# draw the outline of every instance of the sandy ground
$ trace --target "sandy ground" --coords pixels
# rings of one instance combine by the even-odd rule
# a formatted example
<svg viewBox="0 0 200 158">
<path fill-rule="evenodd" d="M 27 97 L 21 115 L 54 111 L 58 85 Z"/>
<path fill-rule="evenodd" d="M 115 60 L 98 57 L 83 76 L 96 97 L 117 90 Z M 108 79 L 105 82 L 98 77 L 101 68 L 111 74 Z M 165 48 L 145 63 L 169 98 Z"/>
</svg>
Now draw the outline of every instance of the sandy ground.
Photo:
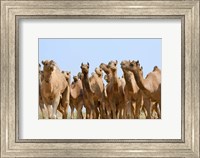
<svg viewBox="0 0 200 158">
<path fill-rule="evenodd" d="M 38 108 L 38 111 L 39 119 L 42 119 L 42 114 L 40 108 Z M 62 119 L 62 115 L 58 110 L 57 113 L 58 119 Z M 142 112 L 141 111 L 140 118 L 141 119 L 145 119 L 145 114 Z M 68 114 L 68 119 L 72 118 L 71 117 L 71 114 L 69 109 Z M 76 115 L 77 117 L 76 113 L 77 115 L 76 110 L 74 110 L 74 118 L 77 118 Z M 157 115 L 154 111 L 153 114 L 154 118 L 157 118 Z M 83 113 L 84 119 L 86 115 L 86 114 L 84 111 Z"/>
</svg>

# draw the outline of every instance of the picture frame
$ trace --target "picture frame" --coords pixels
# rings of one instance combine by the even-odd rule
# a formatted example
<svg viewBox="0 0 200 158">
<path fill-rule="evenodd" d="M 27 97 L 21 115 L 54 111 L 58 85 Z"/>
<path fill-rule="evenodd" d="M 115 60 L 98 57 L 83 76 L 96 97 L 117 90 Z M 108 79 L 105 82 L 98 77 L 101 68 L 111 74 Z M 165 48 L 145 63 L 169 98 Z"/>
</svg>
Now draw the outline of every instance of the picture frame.
<svg viewBox="0 0 200 158">
<path fill-rule="evenodd" d="M 18 0 L 14 1 L 5 0 L 1 2 L 1 92 L 1 157 L 178 157 L 199 158 L 199 88 L 199 21 L 199 0 L 191 1 L 188 0 L 184 1 L 117 1 L 57 1 L 39 0 L 31 1 L 27 0 L 23 1 Z M 183 55 L 181 68 L 183 72 L 181 78 L 183 82 L 182 89 L 182 98 L 183 102 L 182 115 L 182 140 L 103 140 L 44 140 L 46 139 L 38 140 L 31 139 L 23 140 L 19 139 L 19 126 L 18 122 L 19 106 L 19 86 L 18 82 L 19 76 L 19 33 L 19 28 L 18 21 L 23 18 L 31 18 L 35 19 L 40 18 L 48 19 L 71 18 L 98 18 L 105 19 L 122 18 L 145 19 L 181 19 L 182 30 L 181 49 Z"/>
</svg>

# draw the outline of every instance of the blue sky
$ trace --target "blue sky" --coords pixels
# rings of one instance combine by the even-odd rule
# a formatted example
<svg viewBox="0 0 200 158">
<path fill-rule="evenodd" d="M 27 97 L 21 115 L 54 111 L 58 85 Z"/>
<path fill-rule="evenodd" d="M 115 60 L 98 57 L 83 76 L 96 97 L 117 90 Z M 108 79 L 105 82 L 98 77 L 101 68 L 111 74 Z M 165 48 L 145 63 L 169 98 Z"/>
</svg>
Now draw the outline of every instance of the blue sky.
<svg viewBox="0 0 200 158">
<path fill-rule="evenodd" d="M 99 66 L 102 62 L 107 63 L 111 60 L 118 60 L 118 76 L 122 77 L 123 73 L 120 67 L 120 62 L 123 60 L 139 60 L 141 65 L 143 66 L 144 78 L 148 73 L 152 71 L 154 66 L 157 65 L 161 70 L 161 62 L 162 40 L 160 39 L 101 39 L 96 39 L 39 39 L 39 64 L 43 60 L 53 60 L 57 63 L 61 70 L 67 71 L 71 71 L 72 76 L 77 75 L 77 73 L 81 71 L 80 67 L 82 62 L 85 63 L 90 62 L 90 69 L 89 74 L 91 75 L 95 68 Z"/>
</svg>

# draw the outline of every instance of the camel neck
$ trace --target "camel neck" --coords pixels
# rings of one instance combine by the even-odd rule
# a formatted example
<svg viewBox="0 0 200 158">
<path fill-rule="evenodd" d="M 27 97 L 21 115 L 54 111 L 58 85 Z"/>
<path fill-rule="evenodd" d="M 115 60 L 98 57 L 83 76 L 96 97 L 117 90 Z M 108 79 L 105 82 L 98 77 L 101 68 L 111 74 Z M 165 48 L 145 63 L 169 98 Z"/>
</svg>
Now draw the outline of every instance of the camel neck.
<svg viewBox="0 0 200 158">
<path fill-rule="evenodd" d="M 114 79 L 117 79 L 117 71 L 112 71 L 112 75 Z"/>
<path fill-rule="evenodd" d="M 145 85 L 145 80 L 142 75 L 137 72 L 133 72 L 135 77 L 136 82 L 138 86 L 141 90 L 146 90 Z"/>
<path fill-rule="evenodd" d="M 117 92 L 119 91 L 119 84 L 117 75 L 117 71 L 113 71 L 112 74 L 112 82 L 114 90 Z"/>
<path fill-rule="evenodd" d="M 70 77 L 67 79 L 68 84 L 70 85 L 71 80 Z"/>
<path fill-rule="evenodd" d="M 91 87 L 90 86 L 88 74 L 84 74 L 83 81 L 82 85 L 84 86 L 82 87 L 88 90 L 88 92 L 91 91 Z"/>
<path fill-rule="evenodd" d="M 127 85 L 131 85 L 131 75 L 128 73 L 130 72 L 124 71 L 124 77 Z"/>
<path fill-rule="evenodd" d="M 88 78 L 88 73 L 83 73 L 83 77 L 84 79 L 88 79 L 89 77 Z"/>
<path fill-rule="evenodd" d="M 124 77 L 127 82 L 129 80 L 129 76 L 130 76 L 127 71 L 123 71 L 124 73 Z"/>
<path fill-rule="evenodd" d="M 44 79 L 46 83 L 50 83 L 52 79 L 52 75 L 54 74 L 50 73 L 44 73 Z"/>
</svg>

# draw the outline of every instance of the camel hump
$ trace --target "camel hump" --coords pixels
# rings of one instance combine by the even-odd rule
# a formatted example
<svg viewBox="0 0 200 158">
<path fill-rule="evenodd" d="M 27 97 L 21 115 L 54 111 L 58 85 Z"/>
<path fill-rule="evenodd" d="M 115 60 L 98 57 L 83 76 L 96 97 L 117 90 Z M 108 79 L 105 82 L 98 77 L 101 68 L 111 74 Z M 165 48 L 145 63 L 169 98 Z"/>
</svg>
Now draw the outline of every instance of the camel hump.
<svg viewBox="0 0 200 158">
<path fill-rule="evenodd" d="M 82 96 L 83 91 L 82 93 L 83 89 L 81 80 L 78 80 L 78 81 L 71 85 L 71 95 L 73 99 L 74 97 L 74 99 L 80 96 L 81 94 Z"/>
</svg>

